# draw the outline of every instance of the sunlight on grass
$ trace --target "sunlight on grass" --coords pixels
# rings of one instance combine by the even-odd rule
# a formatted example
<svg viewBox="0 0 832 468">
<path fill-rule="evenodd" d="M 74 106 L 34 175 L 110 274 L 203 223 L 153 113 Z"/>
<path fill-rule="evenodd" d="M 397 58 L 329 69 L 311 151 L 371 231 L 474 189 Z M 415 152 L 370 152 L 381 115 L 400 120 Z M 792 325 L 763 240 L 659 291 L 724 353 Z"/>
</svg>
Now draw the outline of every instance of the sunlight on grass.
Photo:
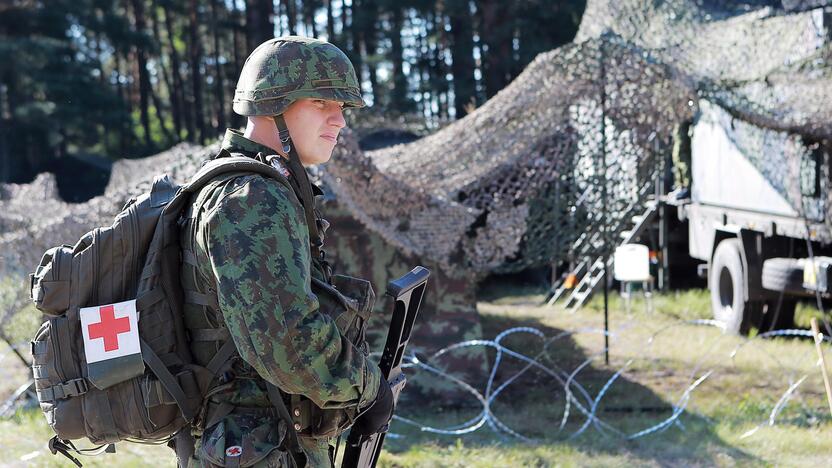
<svg viewBox="0 0 832 468">
<path fill-rule="evenodd" d="M 723 334 L 715 327 L 690 325 L 688 321 L 711 316 L 708 291 L 696 290 L 653 295 L 654 312 L 646 313 L 642 295 L 636 295 L 629 315 L 616 291 L 610 295 L 610 364 L 603 359 L 603 305 L 599 295 L 576 314 L 540 305 L 544 297 L 539 289 L 504 289 L 505 296 L 477 304 L 486 340 L 511 327 L 535 327 L 547 337 L 562 336 L 548 345 L 530 333 L 510 334 L 502 344 L 527 356 L 538 356 L 544 366 L 571 371 L 584 362 L 588 364 L 575 377 L 590 398 L 595 398 L 617 371 L 621 374 L 598 405 L 597 416 L 610 426 L 603 433 L 591 425 L 576 438 L 570 438 L 586 421 L 573 404 L 565 425 L 561 428 L 566 402 L 562 385 L 542 372 L 526 372 L 504 390 L 491 407 L 494 415 L 510 428 L 536 441 L 528 444 L 485 425 L 473 433 L 453 436 L 429 433 L 395 420 L 379 465 L 388 467 L 641 466 L 827 466 L 832 458 L 832 427 L 814 347 L 810 340 L 743 338 Z M 53 457 L 44 446 L 51 434 L 39 410 L 32 408 L 0 422 L 0 445 L 8 448 L 0 466 L 73 466 L 59 457 Z M 396 412 L 423 425 L 446 429 L 477 416 L 481 409 L 473 398 L 451 405 L 439 406 L 405 400 Z M 167 448 L 120 443 L 117 454 L 82 460 L 90 466 L 173 466 L 173 455 Z M 644 437 L 628 440 L 614 433 L 634 434 L 668 419 L 687 388 L 699 378 L 705 378 L 693 392 L 677 423 Z M 494 381 L 498 385 L 522 369 L 520 361 L 505 358 Z M 804 379 L 770 426 L 772 411 L 791 385 Z M 3 371 L 24 381 L 26 373 L 14 359 L 0 361 Z M 410 371 L 412 379 L 430 378 L 428 373 Z M 799 317 L 813 314 L 810 306 L 800 306 Z"/>
</svg>

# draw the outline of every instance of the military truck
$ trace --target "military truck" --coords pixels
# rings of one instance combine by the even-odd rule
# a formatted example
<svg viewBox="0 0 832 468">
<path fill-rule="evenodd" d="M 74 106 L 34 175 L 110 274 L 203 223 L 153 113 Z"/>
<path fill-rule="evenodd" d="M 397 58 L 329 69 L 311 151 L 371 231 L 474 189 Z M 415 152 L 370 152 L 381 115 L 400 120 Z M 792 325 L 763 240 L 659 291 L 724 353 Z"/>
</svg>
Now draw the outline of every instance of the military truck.
<svg viewBox="0 0 832 468">
<path fill-rule="evenodd" d="M 688 223 L 688 255 L 705 263 L 698 268 L 701 276 L 707 278 L 715 318 L 723 324 L 728 333 L 746 333 L 753 327 L 764 330 L 790 327 L 793 323 L 796 302 L 799 297 L 815 297 L 819 301 L 832 293 L 832 220 L 829 201 L 832 176 L 829 167 L 829 151 L 822 143 L 803 135 L 761 128 L 733 117 L 729 112 L 713 102 L 700 100 L 698 115 L 692 126 L 691 147 L 691 178 L 690 197 L 677 201 L 671 198 L 669 202 L 677 207 L 679 219 Z"/>
</svg>

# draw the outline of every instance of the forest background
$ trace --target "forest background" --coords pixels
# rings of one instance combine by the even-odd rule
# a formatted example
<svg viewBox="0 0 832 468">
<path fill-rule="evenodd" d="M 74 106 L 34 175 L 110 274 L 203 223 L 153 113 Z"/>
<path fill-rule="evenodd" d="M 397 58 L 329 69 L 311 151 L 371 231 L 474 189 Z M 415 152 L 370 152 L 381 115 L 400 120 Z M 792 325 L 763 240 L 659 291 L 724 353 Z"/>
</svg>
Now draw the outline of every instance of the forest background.
<svg viewBox="0 0 832 468">
<path fill-rule="evenodd" d="M 536 55 L 573 40 L 585 6 L 585 0 L 301 0 L 0 0 L 0 182 L 29 182 L 41 171 L 57 172 L 60 190 L 62 172 L 72 172 L 74 185 L 104 186 L 111 160 L 149 156 L 184 140 L 203 144 L 218 137 L 225 128 L 242 126 L 244 120 L 230 110 L 235 84 L 245 58 L 260 43 L 274 36 L 293 34 L 324 38 L 344 49 L 360 72 L 363 92 L 375 115 L 383 115 L 391 119 L 417 118 L 429 129 L 465 115 L 510 83 Z M 67 201 L 81 201 L 96 194 L 74 192 Z"/>
</svg>

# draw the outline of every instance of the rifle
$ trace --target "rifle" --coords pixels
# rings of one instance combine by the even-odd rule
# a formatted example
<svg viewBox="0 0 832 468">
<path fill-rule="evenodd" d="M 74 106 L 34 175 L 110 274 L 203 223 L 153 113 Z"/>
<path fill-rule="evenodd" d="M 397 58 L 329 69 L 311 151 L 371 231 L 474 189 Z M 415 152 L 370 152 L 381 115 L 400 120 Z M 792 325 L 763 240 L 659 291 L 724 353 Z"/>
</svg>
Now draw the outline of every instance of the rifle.
<svg viewBox="0 0 832 468">
<path fill-rule="evenodd" d="M 417 266 L 410 272 L 398 279 L 388 283 L 386 294 L 393 298 L 393 311 L 384 349 L 379 364 L 382 374 L 390 385 L 394 400 L 394 407 L 406 383 L 406 378 L 401 369 L 401 363 L 425 290 L 430 271 L 422 266 Z M 377 463 L 385 437 L 385 431 L 363 437 L 350 433 L 347 440 L 341 468 L 373 468 Z"/>
</svg>

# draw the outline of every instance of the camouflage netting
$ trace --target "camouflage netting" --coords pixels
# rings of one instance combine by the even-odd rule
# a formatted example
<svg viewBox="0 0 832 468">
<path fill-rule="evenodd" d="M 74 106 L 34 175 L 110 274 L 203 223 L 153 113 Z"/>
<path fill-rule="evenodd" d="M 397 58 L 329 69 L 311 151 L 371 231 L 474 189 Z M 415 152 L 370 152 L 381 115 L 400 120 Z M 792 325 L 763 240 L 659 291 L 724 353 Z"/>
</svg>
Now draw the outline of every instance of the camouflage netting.
<svg viewBox="0 0 832 468">
<path fill-rule="evenodd" d="M 693 116 L 699 97 L 705 97 L 757 128 L 799 133 L 815 139 L 832 137 L 832 58 L 829 39 L 829 14 L 816 6 L 830 2 L 750 2 L 590 0 L 575 43 L 540 55 L 512 84 L 471 115 L 420 141 L 368 153 L 366 160 L 348 149 L 340 157 L 350 163 L 334 165 L 328 172 L 339 197 L 359 219 L 400 248 L 474 271 L 512 271 L 563 259 L 603 217 L 615 237 L 645 201 L 651 180 L 668 153 L 672 126 Z"/>
<path fill-rule="evenodd" d="M 52 246 L 64 243 L 73 243 L 82 235 L 93 227 L 111 224 L 113 217 L 130 197 L 149 191 L 154 174 L 167 172 L 180 181 L 184 181 L 198 168 L 201 161 L 216 152 L 219 147 L 207 148 L 183 143 L 153 157 L 137 160 L 122 160 L 114 164 L 110 179 L 104 194 L 81 204 L 66 203 L 60 199 L 54 174 L 42 173 L 31 184 L 0 184 L 0 261 L 0 275 L 11 273 L 24 274 L 34 271 L 44 251 Z"/>
<path fill-rule="evenodd" d="M 797 132 L 822 138 L 832 138 L 832 108 L 828 104 L 832 95 L 832 49 L 829 11 L 824 12 L 822 6 L 829 8 L 832 2 L 817 0 L 687 0 L 652 1 L 629 0 L 612 1 L 590 0 L 575 41 L 587 40 L 609 31 L 635 46 L 648 50 L 658 60 L 674 67 L 690 77 L 700 93 L 730 110 L 733 115 L 762 127 Z"/>
<path fill-rule="evenodd" d="M 0 329 L 12 320 L 11 313 L 29 302 L 23 278 L 35 268 L 46 248 L 63 243 L 73 243 L 92 227 L 111 224 L 113 217 L 130 197 L 148 191 L 154 174 L 168 173 L 176 182 L 183 183 L 195 173 L 203 161 L 218 152 L 218 144 L 207 147 L 181 144 L 161 154 L 140 160 L 123 160 L 114 164 L 110 180 L 104 194 L 81 204 L 69 204 L 59 199 L 54 175 L 43 173 L 32 183 L 22 185 L 10 184 L 0 185 L 0 281 L 0 289 L 12 284 L 19 287 L 12 291 L 1 290 Z M 462 272 L 445 271 L 436 262 L 406 255 L 363 226 L 334 200 L 329 197 L 322 206 L 324 214 L 333 224 L 328 232 L 326 248 L 337 271 L 369 279 L 381 296 L 388 281 L 404 273 L 417 264 L 423 264 L 432 270 L 431 285 L 426 294 L 419 321 L 414 331 L 413 351 L 433 352 L 460 340 L 481 338 L 482 332 L 476 311 L 475 282 Z M 482 375 L 486 360 L 483 350 L 471 348 L 456 353 L 442 364 L 457 375 L 471 382 Z M 386 309 L 390 304 L 379 299 L 368 337 L 374 344 L 373 349 L 380 349 L 389 317 Z M 421 381 L 414 384 L 421 394 L 429 393 L 434 398 L 453 399 L 460 391 L 448 382 L 441 381 Z M 346 131 L 342 134 L 344 144 L 352 149 L 357 145 L 353 132 Z"/>
<path fill-rule="evenodd" d="M 448 269 L 480 274 L 495 271 L 516 271 L 586 253 L 576 248 L 602 219 L 616 236 L 631 215 L 642 210 L 655 176 L 669 151 L 673 126 L 695 115 L 700 96 L 720 105 L 729 114 L 765 131 L 796 132 L 810 139 L 832 138 L 832 60 L 829 15 L 817 6 L 831 5 L 829 1 L 685 1 L 589 0 L 576 42 L 538 56 L 514 82 L 475 112 L 432 135 L 409 144 L 362 153 L 353 137 L 346 133 L 333 160 L 320 176 L 350 215 L 409 257 L 424 259 Z M 46 175 L 26 186 L 4 186 L 0 191 L 0 249 L 5 269 L 30 270 L 45 247 L 75 239 L 92 225 L 105 224 L 120 205 L 155 173 L 169 170 L 182 181 L 210 151 L 181 145 L 152 159 L 117 163 L 106 194 L 82 205 L 68 205 L 56 199 L 54 185 Z"/>
<path fill-rule="evenodd" d="M 601 247 L 599 226 L 606 225 L 613 240 L 643 208 L 669 153 L 674 126 L 696 115 L 701 97 L 721 107 L 714 117 L 739 130 L 733 135 L 744 152 L 759 154 L 755 164 L 765 166 L 764 153 L 792 147 L 801 159 L 804 153 L 795 142 L 828 141 L 832 136 L 832 61 L 829 14 L 816 7 L 832 5 L 830 1 L 705 1 L 590 0 L 575 42 L 537 57 L 513 83 L 470 115 L 417 142 L 363 153 L 354 134 L 345 131 L 332 162 L 318 174 L 335 199 L 323 211 L 335 221 L 328 243 L 341 270 L 371 278 L 379 290 L 386 280 L 418 262 L 433 268 L 435 276 L 416 333 L 421 345 L 432 350 L 481 335 L 474 297 L 476 279 L 491 271 L 512 271 L 565 260 L 598 256 Z M 48 247 L 74 241 L 93 226 L 106 225 L 130 197 L 147 190 L 153 175 L 166 172 L 182 183 L 217 149 L 182 144 L 151 158 L 116 162 L 105 194 L 80 205 L 59 200 L 54 177 L 44 173 L 28 185 L 0 185 L 0 276 L 21 284 Z M 459 356 L 448 368 L 464 379 L 485 363 L 483 352 Z M 795 193 L 794 175 L 804 173 L 800 164 L 787 171 L 764 167 L 762 172 L 793 180 L 773 185 L 789 195 Z M 0 325 L 4 324 L 6 311 L 0 311 Z"/>
<path fill-rule="evenodd" d="M 571 45 L 540 55 L 513 83 L 475 112 L 435 134 L 413 143 L 367 153 L 367 157 L 348 161 L 355 153 L 347 149 L 339 158 L 350 163 L 331 165 L 326 175 L 337 178 L 330 185 L 355 215 L 389 240 L 407 250 L 456 266 L 480 272 L 517 270 L 548 262 L 562 252 L 571 235 L 581 229 L 573 208 L 600 203 L 599 179 L 605 177 L 594 159 L 601 149 L 601 116 L 606 114 L 606 151 L 620 155 L 607 161 L 607 176 L 618 181 L 610 185 L 610 214 L 638 199 L 643 184 L 653 170 L 655 149 L 667 146 L 672 127 L 679 115 L 690 115 L 694 91 L 668 69 L 613 36 Z M 619 79 L 602 94 L 599 84 L 602 74 Z M 643 108 L 656 109 L 644 115 Z M 632 106 L 637 98 L 641 106 Z"/>
</svg>

